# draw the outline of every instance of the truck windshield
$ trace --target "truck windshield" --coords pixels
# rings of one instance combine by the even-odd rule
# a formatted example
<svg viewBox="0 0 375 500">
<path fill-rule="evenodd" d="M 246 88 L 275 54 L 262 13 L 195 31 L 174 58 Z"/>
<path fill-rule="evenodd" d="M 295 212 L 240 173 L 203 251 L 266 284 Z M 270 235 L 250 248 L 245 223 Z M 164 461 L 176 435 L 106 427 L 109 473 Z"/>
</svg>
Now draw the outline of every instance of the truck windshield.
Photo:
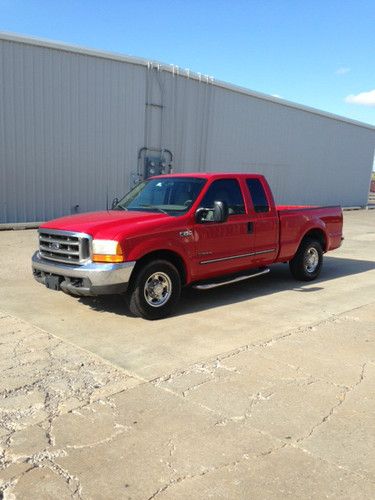
<svg viewBox="0 0 375 500">
<path fill-rule="evenodd" d="M 177 216 L 186 213 L 197 198 L 202 189 L 206 181 L 206 179 L 190 177 L 167 177 L 165 178 L 157 178 L 144 181 L 136 186 L 123 198 L 119 202 L 114 209 L 119 210 L 159 212 L 165 213 L 168 215 Z"/>
</svg>

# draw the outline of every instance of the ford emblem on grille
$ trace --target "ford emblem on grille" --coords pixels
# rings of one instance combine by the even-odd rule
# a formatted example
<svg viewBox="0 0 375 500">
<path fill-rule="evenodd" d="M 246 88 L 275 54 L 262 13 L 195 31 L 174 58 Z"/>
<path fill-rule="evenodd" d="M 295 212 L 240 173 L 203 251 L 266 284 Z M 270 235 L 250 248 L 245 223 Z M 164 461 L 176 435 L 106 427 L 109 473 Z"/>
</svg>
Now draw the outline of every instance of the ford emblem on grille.
<svg viewBox="0 0 375 500">
<path fill-rule="evenodd" d="M 46 259 L 71 264 L 75 263 L 80 265 L 88 261 L 90 254 L 90 237 L 84 234 L 66 231 L 62 231 L 45 229 L 39 229 L 39 251 L 41 256 Z"/>
</svg>

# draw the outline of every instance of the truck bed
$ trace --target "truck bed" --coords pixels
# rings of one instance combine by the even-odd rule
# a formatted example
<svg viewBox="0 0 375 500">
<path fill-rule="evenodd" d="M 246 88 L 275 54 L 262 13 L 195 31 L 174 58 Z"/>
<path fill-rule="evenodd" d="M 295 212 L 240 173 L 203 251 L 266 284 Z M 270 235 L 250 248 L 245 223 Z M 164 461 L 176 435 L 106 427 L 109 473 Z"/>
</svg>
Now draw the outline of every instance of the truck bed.
<svg viewBox="0 0 375 500">
<path fill-rule="evenodd" d="M 341 206 L 313 206 L 291 205 L 278 205 L 276 208 L 279 218 L 280 224 L 280 236 L 278 261 L 284 261 L 288 260 L 294 256 L 298 247 L 300 240 L 312 225 L 318 230 L 323 230 L 327 236 L 324 247 L 324 251 L 332 250 L 339 247 L 342 241 L 342 224 L 343 218 Z"/>
</svg>

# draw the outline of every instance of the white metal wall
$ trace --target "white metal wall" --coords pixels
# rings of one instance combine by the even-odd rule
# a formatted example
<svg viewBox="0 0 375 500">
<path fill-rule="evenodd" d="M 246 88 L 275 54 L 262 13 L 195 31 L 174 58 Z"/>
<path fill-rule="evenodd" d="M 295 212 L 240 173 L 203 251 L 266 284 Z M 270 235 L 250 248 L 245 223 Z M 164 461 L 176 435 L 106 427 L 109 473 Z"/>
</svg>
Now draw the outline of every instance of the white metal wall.
<svg viewBox="0 0 375 500">
<path fill-rule="evenodd" d="M 125 190 L 129 183 L 129 172 L 135 166 L 138 150 L 144 143 L 145 86 L 144 71 L 142 67 L 15 43 L 0 41 L 0 222 L 39 221 L 78 211 L 93 210 L 106 207 L 107 189 L 111 193 Z"/>
<path fill-rule="evenodd" d="M 0 223 L 43 220 L 67 214 L 105 208 L 108 198 L 123 194 L 131 184 L 132 174 L 137 172 L 137 152 L 144 146 L 169 149 L 175 154 L 174 171 L 223 171 L 260 172 L 267 175 L 279 203 L 366 205 L 375 144 L 375 128 L 363 126 L 232 90 L 203 79 L 191 78 L 145 64 L 138 64 L 78 52 L 0 39 Z"/>
<path fill-rule="evenodd" d="M 174 124 L 166 145 L 176 152 L 176 166 L 178 171 L 192 171 L 199 165 L 201 170 L 220 171 L 260 172 L 266 175 L 272 187 L 277 202 L 281 204 L 340 204 L 344 206 L 363 205 L 367 203 L 370 176 L 373 162 L 375 142 L 375 130 L 294 108 L 241 94 L 211 85 L 178 79 L 178 93 L 166 92 L 169 111 L 179 110 L 177 116 L 169 116 L 167 120 Z M 172 76 L 166 73 L 164 77 L 170 88 Z"/>
</svg>

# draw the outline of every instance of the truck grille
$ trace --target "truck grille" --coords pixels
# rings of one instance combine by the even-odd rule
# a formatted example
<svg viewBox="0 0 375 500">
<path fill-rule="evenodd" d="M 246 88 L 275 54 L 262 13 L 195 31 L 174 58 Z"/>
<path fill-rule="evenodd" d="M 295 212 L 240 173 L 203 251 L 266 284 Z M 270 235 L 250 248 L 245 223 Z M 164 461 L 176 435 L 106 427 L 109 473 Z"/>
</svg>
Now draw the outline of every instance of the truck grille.
<svg viewBox="0 0 375 500">
<path fill-rule="evenodd" d="M 90 236 L 86 234 L 63 231 L 40 229 L 39 232 L 39 252 L 42 258 L 65 263 L 76 264 L 82 264 L 90 258 Z"/>
</svg>

